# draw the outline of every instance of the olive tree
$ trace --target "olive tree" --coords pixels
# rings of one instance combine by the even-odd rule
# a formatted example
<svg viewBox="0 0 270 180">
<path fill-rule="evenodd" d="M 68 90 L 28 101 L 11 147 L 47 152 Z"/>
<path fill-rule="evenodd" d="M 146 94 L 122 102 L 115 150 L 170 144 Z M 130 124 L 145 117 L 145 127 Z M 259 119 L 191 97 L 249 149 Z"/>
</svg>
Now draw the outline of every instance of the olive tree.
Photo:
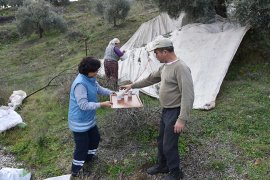
<svg viewBox="0 0 270 180">
<path fill-rule="evenodd" d="M 36 1 L 25 1 L 22 7 L 20 7 L 16 13 L 16 22 L 17 28 L 20 34 L 23 35 L 32 35 L 30 34 L 35 33 L 39 34 L 40 39 L 41 38 L 43 37 L 43 33 L 47 31 L 56 30 L 61 32 L 65 32 L 67 28 L 66 23 L 62 17 L 55 12 L 52 8 L 49 3 L 48 3 L 43 0 L 38 0 Z"/>
<path fill-rule="evenodd" d="M 104 13 L 105 18 L 109 23 L 113 23 L 115 27 L 117 25 L 117 21 L 120 20 L 124 20 L 127 16 L 130 9 L 130 5 L 129 1 L 125 0 L 107 0 L 105 4 L 105 9 Z"/>
<path fill-rule="evenodd" d="M 181 12 L 183 11 L 191 18 L 193 22 L 203 22 L 208 20 L 212 18 L 216 15 L 219 15 L 225 18 L 229 17 L 229 19 L 237 21 L 243 24 L 250 24 L 254 28 L 261 29 L 265 30 L 270 29 L 270 0 L 203 0 L 205 1 L 199 0 L 169 0 L 165 1 L 161 0 L 153 0 L 158 6 L 161 12 L 162 11 L 168 12 L 169 15 L 173 17 L 178 17 Z"/>
<path fill-rule="evenodd" d="M 231 10 L 230 18 L 234 20 L 236 20 L 243 24 L 248 24 L 252 26 L 253 28 L 262 30 L 270 32 L 270 0 L 247 0 L 243 1 L 232 0 L 228 1 L 228 3 L 229 7 L 233 10 Z"/>
<path fill-rule="evenodd" d="M 185 12 L 187 17 L 193 22 L 203 22 L 207 21 L 215 16 L 215 14 L 218 14 L 223 17 L 226 17 L 226 7 L 224 11 L 225 4 L 225 0 L 203 0 L 205 1 L 199 0 L 169 0 L 165 1 L 159 0 L 154 0 L 154 1 L 158 6 L 160 10 L 160 11 L 164 11 L 168 13 L 171 17 L 178 17 L 183 10 Z"/>
</svg>

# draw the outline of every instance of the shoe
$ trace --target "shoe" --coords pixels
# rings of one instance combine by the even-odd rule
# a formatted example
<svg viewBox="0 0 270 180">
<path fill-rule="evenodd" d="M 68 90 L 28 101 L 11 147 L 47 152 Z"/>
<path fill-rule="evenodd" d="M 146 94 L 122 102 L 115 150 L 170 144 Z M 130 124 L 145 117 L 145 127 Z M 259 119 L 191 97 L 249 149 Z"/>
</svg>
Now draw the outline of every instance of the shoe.
<svg viewBox="0 0 270 180">
<path fill-rule="evenodd" d="M 85 162 L 82 169 L 83 169 L 83 173 L 90 173 L 92 168 L 92 163 L 90 162 Z"/>
<path fill-rule="evenodd" d="M 97 155 L 94 155 L 93 157 L 92 155 L 91 162 L 93 162 L 93 163 L 98 161 L 99 159 Z"/>
<path fill-rule="evenodd" d="M 70 177 L 70 180 L 83 180 L 87 178 L 90 174 L 91 173 L 84 172 L 82 168 L 78 173 L 72 173 Z"/>
<path fill-rule="evenodd" d="M 71 174 L 70 179 L 71 180 L 79 180 L 80 178 L 81 177 Z"/>
<path fill-rule="evenodd" d="M 166 166 L 167 165 L 163 166 L 159 164 L 156 165 L 147 169 L 147 173 L 151 175 L 154 175 L 160 173 L 168 173 L 169 171 L 168 167 Z"/>
<path fill-rule="evenodd" d="M 84 173 L 88 173 L 89 174 L 93 168 L 94 164 L 98 162 L 98 160 L 99 160 L 97 156 L 96 155 L 92 157 L 91 158 L 91 159 L 85 162 L 83 166 L 83 171 Z"/>
<path fill-rule="evenodd" d="M 178 180 L 183 179 L 184 175 L 182 171 L 179 169 L 175 169 L 171 171 L 170 171 L 168 175 L 163 179 L 165 180 Z"/>
</svg>

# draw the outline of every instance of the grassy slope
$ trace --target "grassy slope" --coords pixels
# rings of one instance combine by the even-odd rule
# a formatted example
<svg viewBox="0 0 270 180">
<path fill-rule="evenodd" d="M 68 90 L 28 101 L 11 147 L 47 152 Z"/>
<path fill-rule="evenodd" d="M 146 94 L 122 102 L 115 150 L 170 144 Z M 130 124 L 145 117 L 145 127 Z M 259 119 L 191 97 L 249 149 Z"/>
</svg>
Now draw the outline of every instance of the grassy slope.
<svg viewBox="0 0 270 180">
<path fill-rule="evenodd" d="M 203 160 L 194 174 L 206 173 L 205 177 L 216 179 L 234 179 L 233 174 L 244 179 L 265 179 L 269 174 L 270 161 L 269 157 L 270 147 L 269 137 L 270 79 L 269 74 L 270 65 L 264 62 L 254 63 L 259 56 L 254 53 L 254 57 L 246 56 L 239 52 L 231 66 L 218 96 L 216 108 L 210 111 L 193 111 L 193 120 L 189 125 L 188 133 L 184 134 L 181 143 L 179 144 L 184 161 L 194 163 L 199 159 Z M 1 68 L 0 77 L 1 92 L 6 100 L 13 90 L 22 89 L 29 93 L 45 85 L 53 77 L 65 69 L 72 69 L 67 72 L 73 72 L 81 58 L 85 55 L 84 42 L 83 38 L 88 37 L 89 54 L 102 58 L 104 49 L 109 41 L 116 36 L 123 42 L 127 41 L 139 26 L 143 22 L 153 17 L 156 13 L 147 13 L 137 16 L 143 10 L 132 10 L 131 15 L 125 23 L 118 28 L 110 27 L 102 20 L 90 12 L 91 5 L 80 2 L 76 2 L 65 9 L 65 18 L 69 21 L 70 30 L 66 35 L 48 34 L 39 40 L 36 35 L 28 38 L 10 40 L 0 45 L 0 64 Z M 17 155 L 18 160 L 25 162 L 25 167 L 32 170 L 35 178 L 41 178 L 54 176 L 69 172 L 73 145 L 72 136 L 67 127 L 67 113 L 68 91 L 71 78 L 69 74 L 65 74 L 57 80 L 58 87 L 50 87 L 30 97 L 23 105 L 19 111 L 27 125 L 25 129 L 15 128 L 0 135 L 0 144 L 7 146 L 9 151 Z M 144 164 L 155 161 L 155 150 L 154 137 L 158 131 L 154 126 L 144 126 L 128 134 L 127 141 L 140 141 L 141 148 L 137 151 L 127 151 L 118 147 L 118 150 L 126 151 L 123 159 L 116 161 L 112 158 L 108 160 L 101 171 L 111 177 L 116 177 L 122 173 L 129 174 L 142 168 Z M 101 119 L 111 113 L 100 109 L 97 113 Z M 0 30 L 7 29 L 14 29 L 14 24 L 5 24 L 0 26 Z M 158 103 L 150 98 L 144 97 L 145 102 Z M 115 144 L 104 150 L 113 151 Z M 139 153 L 140 162 L 133 156 Z M 107 127 L 105 122 L 101 122 L 101 126 Z M 262 161 L 258 164 L 254 162 L 258 159 Z M 187 177 L 193 177 L 190 173 Z M 116 140 L 114 143 L 121 143 Z"/>
</svg>

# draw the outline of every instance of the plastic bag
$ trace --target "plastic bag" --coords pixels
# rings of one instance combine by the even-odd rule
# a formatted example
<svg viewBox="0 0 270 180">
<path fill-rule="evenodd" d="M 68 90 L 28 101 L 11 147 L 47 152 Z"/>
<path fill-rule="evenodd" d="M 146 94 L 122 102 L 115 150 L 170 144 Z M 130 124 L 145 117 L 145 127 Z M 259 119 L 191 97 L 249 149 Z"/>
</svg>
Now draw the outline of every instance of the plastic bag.
<svg viewBox="0 0 270 180">
<path fill-rule="evenodd" d="M 0 180 L 30 180 L 31 176 L 31 173 L 26 171 L 25 169 L 8 168 L 2 168 L 0 171 Z"/>
<path fill-rule="evenodd" d="M 13 91 L 13 93 L 9 98 L 10 103 L 7 104 L 9 105 L 7 106 L 12 107 L 13 111 L 14 110 L 19 106 L 22 104 L 23 99 L 28 95 L 25 94 L 27 93 L 21 90 L 16 90 L 18 91 Z"/>
</svg>

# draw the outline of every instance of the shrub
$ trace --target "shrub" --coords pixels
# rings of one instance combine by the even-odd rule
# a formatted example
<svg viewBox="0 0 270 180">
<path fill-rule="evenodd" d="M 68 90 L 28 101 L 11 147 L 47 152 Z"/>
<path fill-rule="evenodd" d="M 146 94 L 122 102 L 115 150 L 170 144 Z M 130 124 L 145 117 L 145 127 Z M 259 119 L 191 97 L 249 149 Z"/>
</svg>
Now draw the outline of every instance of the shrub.
<svg viewBox="0 0 270 180">
<path fill-rule="evenodd" d="M 30 34 L 35 33 L 39 34 L 39 37 L 42 38 L 44 32 L 47 31 L 53 30 L 57 30 L 61 32 L 65 32 L 67 28 L 66 23 L 63 18 L 54 11 L 48 3 L 42 0 L 37 0 L 39 1 L 25 1 L 22 7 L 18 9 L 17 13 L 16 14 L 16 21 L 17 27 L 21 35 L 32 35 Z"/>
<path fill-rule="evenodd" d="M 19 35 L 17 31 L 15 30 L 17 29 L 13 29 L 10 28 L 0 31 L 0 39 L 1 45 L 3 42 L 3 44 L 12 42 L 19 39 Z"/>
</svg>

